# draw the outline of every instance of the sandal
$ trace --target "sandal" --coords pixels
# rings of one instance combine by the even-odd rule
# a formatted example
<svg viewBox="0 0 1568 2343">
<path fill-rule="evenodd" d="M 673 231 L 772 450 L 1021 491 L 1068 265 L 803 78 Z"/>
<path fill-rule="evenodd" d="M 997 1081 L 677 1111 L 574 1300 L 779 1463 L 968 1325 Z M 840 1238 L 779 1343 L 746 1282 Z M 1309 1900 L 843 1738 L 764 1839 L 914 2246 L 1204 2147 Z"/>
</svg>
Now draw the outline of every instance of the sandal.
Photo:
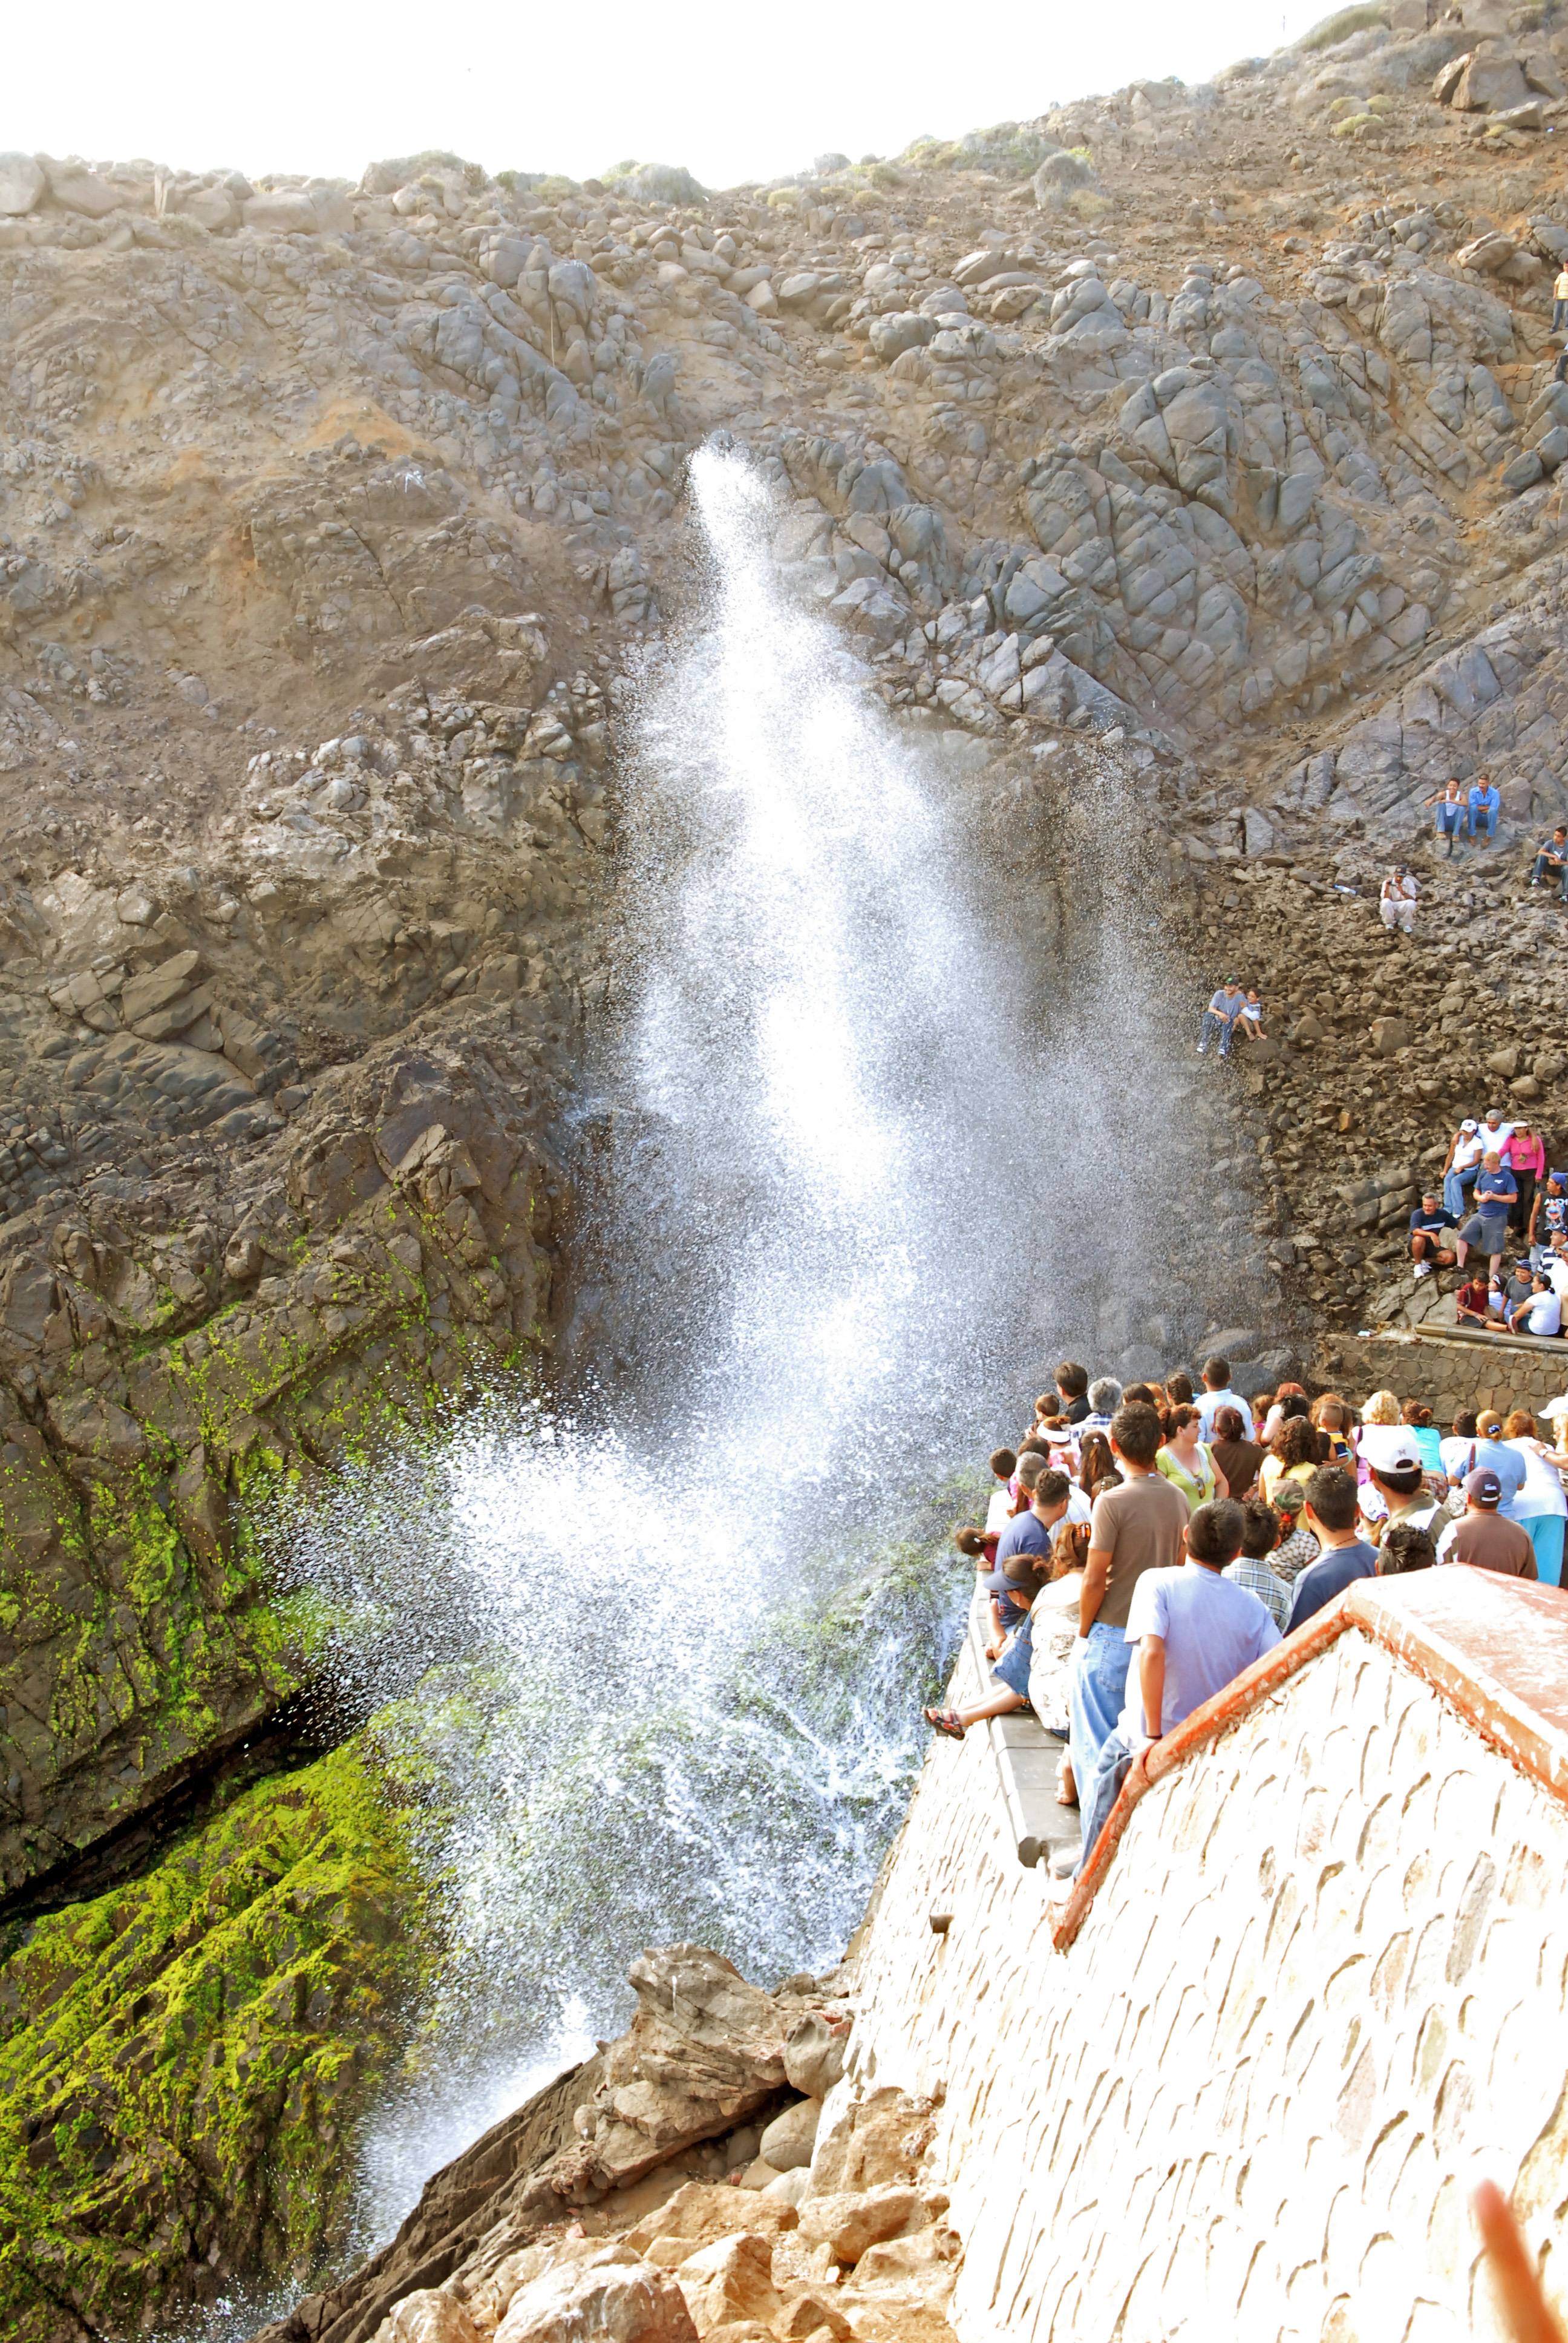
<svg viewBox="0 0 1568 2343">
<path fill-rule="evenodd" d="M 926 1721 L 936 1731 L 950 1737 L 960 1739 L 965 1737 L 966 1728 L 957 1712 L 950 1708 L 928 1708 L 922 1711 Z"/>
</svg>

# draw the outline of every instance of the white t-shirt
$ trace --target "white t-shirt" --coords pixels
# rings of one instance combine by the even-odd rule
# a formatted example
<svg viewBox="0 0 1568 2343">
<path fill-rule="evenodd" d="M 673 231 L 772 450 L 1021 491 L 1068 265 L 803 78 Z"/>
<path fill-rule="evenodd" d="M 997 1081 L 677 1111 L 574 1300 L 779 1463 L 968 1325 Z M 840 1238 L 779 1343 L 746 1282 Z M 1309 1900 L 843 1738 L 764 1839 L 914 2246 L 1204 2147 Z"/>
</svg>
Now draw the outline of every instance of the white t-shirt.
<svg viewBox="0 0 1568 2343">
<path fill-rule="evenodd" d="M 1201 1439 L 1205 1444 L 1212 1441 L 1214 1417 L 1222 1408 L 1234 1407 L 1243 1420 L 1243 1436 L 1249 1443 L 1254 1439 L 1254 1419 L 1247 1402 L 1230 1390 L 1213 1392 L 1204 1389 L 1195 1401 L 1201 1421 Z"/>
<path fill-rule="evenodd" d="M 1455 1139 L 1451 1170 L 1457 1172 L 1470 1168 L 1478 1162 L 1487 1149 L 1487 1144 L 1477 1132 L 1473 1137 L 1461 1133 Z"/>
<path fill-rule="evenodd" d="M 1525 1483 L 1506 1509 L 1509 1516 L 1519 1522 L 1544 1516 L 1568 1517 L 1568 1498 L 1556 1466 L 1542 1456 L 1535 1443 L 1528 1439 L 1514 1439 L 1503 1443 L 1519 1453 L 1525 1465 Z"/>
<path fill-rule="evenodd" d="M 1562 1326 L 1562 1305 L 1559 1291 L 1555 1289 L 1551 1292 L 1535 1296 L 1529 1305 L 1523 1322 L 1532 1334 L 1542 1336 L 1554 1336 L 1560 1333 Z"/>
<path fill-rule="evenodd" d="M 1483 1152 L 1500 1151 L 1512 1135 L 1515 1126 L 1502 1121 L 1493 1131 L 1483 1121 L 1478 1135 Z"/>
<path fill-rule="evenodd" d="M 1543 1257 L 1542 1267 L 1560 1300 L 1568 1300 L 1568 1257 L 1553 1253 Z"/>
<path fill-rule="evenodd" d="M 1419 894 L 1418 882 L 1408 874 L 1402 880 L 1391 874 L 1382 884 L 1381 893 L 1383 900 L 1416 901 Z"/>
</svg>

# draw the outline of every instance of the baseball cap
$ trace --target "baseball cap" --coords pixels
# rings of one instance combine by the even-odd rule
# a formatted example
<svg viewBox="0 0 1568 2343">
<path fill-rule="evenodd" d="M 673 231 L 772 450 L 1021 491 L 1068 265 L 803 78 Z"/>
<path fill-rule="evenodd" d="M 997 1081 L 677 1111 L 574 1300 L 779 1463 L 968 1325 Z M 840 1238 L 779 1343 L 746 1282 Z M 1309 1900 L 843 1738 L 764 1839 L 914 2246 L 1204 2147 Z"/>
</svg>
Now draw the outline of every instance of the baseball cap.
<svg viewBox="0 0 1568 2343">
<path fill-rule="evenodd" d="M 1491 1468 L 1478 1467 L 1466 1476 L 1463 1485 L 1468 1497 L 1482 1505 L 1490 1507 L 1498 1503 L 1501 1498 L 1501 1483 L 1498 1474 Z"/>
<path fill-rule="evenodd" d="M 1400 1473 L 1422 1470 L 1420 1451 L 1412 1432 L 1403 1425 L 1374 1425 L 1363 1427 L 1360 1443 L 1360 1452 L 1372 1468 L 1381 1472 Z"/>
<path fill-rule="evenodd" d="M 1475 1132 L 1479 1127 L 1478 1121 L 1474 1119 L 1466 1119 L 1462 1121 L 1461 1130 L 1465 1132 L 1470 1133 Z"/>
</svg>

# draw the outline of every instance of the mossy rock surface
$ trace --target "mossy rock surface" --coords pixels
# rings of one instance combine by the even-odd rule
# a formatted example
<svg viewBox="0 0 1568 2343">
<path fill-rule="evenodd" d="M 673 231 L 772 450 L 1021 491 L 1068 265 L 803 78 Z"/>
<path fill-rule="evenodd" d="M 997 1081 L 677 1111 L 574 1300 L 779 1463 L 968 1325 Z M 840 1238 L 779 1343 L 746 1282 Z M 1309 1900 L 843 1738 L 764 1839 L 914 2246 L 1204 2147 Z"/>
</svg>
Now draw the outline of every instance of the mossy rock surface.
<svg viewBox="0 0 1568 2343">
<path fill-rule="evenodd" d="M 433 1950 L 434 1916 L 417 1859 L 415 1811 L 363 1741 L 247 1791 L 136 1883 L 10 1931 L 0 1962 L 0 2331 L 17 2343 L 61 2343 L 82 2333 L 134 2333 L 148 2309 L 217 2295 L 230 2271 L 305 2275 L 343 2236 L 354 2166 L 343 2151 L 347 2122 L 387 2065 Z"/>
</svg>

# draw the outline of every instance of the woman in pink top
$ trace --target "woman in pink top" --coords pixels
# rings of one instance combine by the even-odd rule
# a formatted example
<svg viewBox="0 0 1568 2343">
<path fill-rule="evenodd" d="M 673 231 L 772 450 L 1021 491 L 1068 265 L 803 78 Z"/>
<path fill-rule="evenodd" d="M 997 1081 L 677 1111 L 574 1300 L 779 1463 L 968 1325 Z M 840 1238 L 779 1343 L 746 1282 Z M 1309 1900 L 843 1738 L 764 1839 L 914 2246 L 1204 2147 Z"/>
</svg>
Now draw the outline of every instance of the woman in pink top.
<svg viewBox="0 0 1568 2343">
<path fill-rule="evenodd" d="M 1520 1238 L 1528 1229 L 1538 1180 L 1544 1175 L 1545 1159 L 1543 1141 L 1527 1121 L 1516 1122 L 1501 1152 L 1503 1166 L 1513 1171 L 1519 1192 L 1509 1212 L 1510 1225 Z"/>
</svg>

